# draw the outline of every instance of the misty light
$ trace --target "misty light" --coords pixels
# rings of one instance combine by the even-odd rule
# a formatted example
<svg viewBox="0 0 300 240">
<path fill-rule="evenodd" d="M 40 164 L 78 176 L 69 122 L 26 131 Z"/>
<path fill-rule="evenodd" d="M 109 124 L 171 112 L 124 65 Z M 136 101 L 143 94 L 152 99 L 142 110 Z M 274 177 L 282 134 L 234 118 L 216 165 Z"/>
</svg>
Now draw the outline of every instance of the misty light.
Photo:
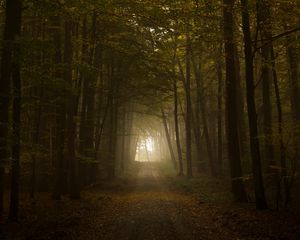
<svg viewBox="0 0 300 240">
<path fill-rule="evenodd" d="M 154 150 L 154 142 L 152 138 L 150 137 L 146 139 L 145 140 L 145 147 L 146 147 L 148 151 L 153 152 Z"/>
<path fill-rule="evenodd" d="M 142 138 L 138 141 L 136 151 L 135 161 L 142 162 L 156 161 L 155 145 L 152 137 L 148 137 L 146 138 Z"/>
</svg>

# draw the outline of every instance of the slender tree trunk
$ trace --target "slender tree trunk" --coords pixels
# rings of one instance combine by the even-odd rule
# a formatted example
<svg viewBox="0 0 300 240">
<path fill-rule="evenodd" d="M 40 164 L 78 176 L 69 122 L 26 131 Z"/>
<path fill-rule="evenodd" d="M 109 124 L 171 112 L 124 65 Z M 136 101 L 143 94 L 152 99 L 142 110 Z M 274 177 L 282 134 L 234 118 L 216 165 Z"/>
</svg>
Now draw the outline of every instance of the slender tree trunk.
<svg viewBox="0 0 300 240">
<path fill-rule="evenodd" d="M 122 80 L 120 77 L 121 76 L 120 69 L 118 69 L 118 75 L 117 75 L 115 80 L 114 81 L 114 95 L 113 99 L 114 101 L 113 121 L 113 139 L 112 144 L 113 142 L 112 148 L 112 152 L 113 156 L 112 161 L 114 169 L 114 171 L 115 172 L 117 159 L 117 142 L 118 138 L 119 122 L 119 103 L 120 105 L 119 98 L 119 85 Z M 115 177 L 115 173 L 112 175 Z"/>
<path fill-rule="evenodd" d="M 63 169 L 64 165 L 64 140 L 65 132 L 64 134 L 65 124 L 65 104 L 63 98 L 63 92 L 65 92 L 61 89 L 59 90 L 58 99 L 56 105 L 56 146 L 55 173 L 55 177 L 53 193 L 53 198 L 56 200 L 60 200 L 63 192 L 64 184 L 64 173 Z M 62 63 L 61 44 L 61 24 L 60 17 L 53 17 L 53 21 L 55 28 L 53 36 L 55 48 L 55 62 L 58 66 Z M 60 70 L 57 70 L 56 75 L 62 81 L 62 74 Z"/>
<path fill-rule="evenodd" d="M 100 124 L 99 129 L 96 134 L 95 141 L 95 158 L 99 157 L 98 156 L 100 146 L 105 124 L 106 122 L 106 120 L 109 114 L 110 102 L 110 101 L 108 98 L 103 114 L 102 119 Z"/>
<path fill-rule="evenodd" d="M 246 195 L 242 179 L 242 171 L 240 158 L 239 139 L 237 126 L 236 124 L 238 120 L 237 114 L 236 91 L 236 71 L 234 61 L 234 52 L 233 19 L 233 12 L 234 0 L 223 0 L 224 6 L 224 10 L 223 14 L 224 20 L 224 33 L 225 47 L 226 69 L 226 104 L 227 126 L 228 156 L 229 161 L 230 165 L 231 174 L 232 190 L 235 201 L 246 201 Z"/>
<path fill-rule="evenodd" d="M 114 68 L 112 65 L 111 69 L 112 73 L 110 81 L 111 81 L 110 85 L 109 96 L 109 121 L 108 123 L 109 127 L 109 158 L 107 163 L 108 167 L 107 171 L 108 173 L 108 178 L 111 179 L 115 177 L 115 162 L 114 155 L 115 157 L 114 149 L 114 145 L 113 147 L 114 141 L 114 106 L 114 80 L 115 82 L 114 77 L 115 79 L 113 72 L 114 72 Z"/>
<path fill-rule="evenodd" d="M 203 157 L 201 149 L 201 123 L 200 119 L 202 115 L 201 111 L 202 109 L 201 103 L 202 105 L 201 98 L 201 88 L 199 83 L 198 85 L 198 79 L 196 79 L 196 95 L 195 112 L 192 117 L 193 121 L 192 120 L 193 125 L 196 147 L 197 160 L 198 164 L 197 163 L 198 172 L 205 172 L 206 170 L 206 162 L 204 158 L 203 160 Z"/>
<path fill-rule="evenodd" d="M 179 169 L 178 175 L 181 176 L 185 175 L 184 174 L 183 169 L 183 165 L 182 152 L 180 140 L 179 126 L 178 111 L 178 99 L 177 84 L 177 80 L 174 76 L 173 84 L 174 98 L 174 120 L 175 130 L 176 144 L 178 157 Z"/>
<path fill-rule="evenodd" d="M 201 75 L 199 67 L 198 69 L 193 55 L 193 53 L 191 58 L 195 74 L 197 89 L 197 94 L 199 103 L 196 105 L 200 108 L 200 112 L 203 126 L 204 135 L 206 140 L 207 150 L 207 152 L 209 160 L 210 171 L 212 176 L 216 176 L 216 172 L 215 165 L 213 150 L 212 143 L 210 136 L 209 131 L 207 120 L 206 105 L 203 98 L 202 92 Z M 200 135 L 200 131 L 196 134 Z M 197 146 L 198 147 L 201 145 Z"/>
<path fill-rule="evenodd" d="M 221 61 L 219 58 L 221 57 L 221 53 L 216 60 L 216 65 L 218 81 L 218 94 L 217 98 L 218 106 L 218 128 L 218 134 L 217 139 L 218 137 L 217 149 L 218 155 L 217 153 L 218 173 L 220 174 L 222 173 L 223 157 L 223 124 L 222 126 L 223 118 L 222 120 L 223 113 L 222 109 L 223 95 L 223 81 L 222 66 Z"/>
<path fill-rule="evenodd" d="M 85 140 L 86 144 L 85 145 L 85 156 L 89 158 L 92 161 L 87 163 L 87 183 L 90 184 L 95 181 L 98 165 L 96 162 L 95 155 L 95 144 L 94 146 L 95 138 L 95 90 L 97 75 L 90 73 L 86 73 L 87 89 L 87 98 L 86 113 Z M 90 43 L 92 47 L 91 48 L 89 54 L 89 65 L 94 67 L 97 70 L 100 66 L 101 62 L 99 57 L 99 51 L 100 49 L 96 43 L 97 33 L 97 15 L 95 10 L 92 17 L 92 23 Z"/>
<path fill-rule="evenodd" d="M 135 137 L 132 136 L 133 120 L 134 114 L 133 116 L 133 111 L 134 107 L 133 103 L 129 103 L 129 105 L 127 113 L 128 114 L 127 121 L 127 135 L 126 140 L 127 138 L 126 145 L 126 150 L 127 148 L 125 159 L 125 169 L 127 168 L 130 163 L 130 162 L 134 161 L 136 148 Z M 134 155 L 133 157 L 131 156 Z"/>
<path fill-rule="evenodd" d="M 300 85 L 299 81 L 300 77 L 299 68 L 299 57 L 297 53 L 297 49 L 295 48 L 296 40 L 294 36 L 288 36 L 287 39 L 286 48 L 289 66 L 290 72 L 290 94 L 291 98 L 290 100 L 291 104 L 291 108 L 293 116 L 296 122 L 300 123 Z"/>
<path fill-rule="evenodd" d="M 238 127 L 239 140 L 241 159 L 243 159 L 246 155 L 246 133 L 244 117 L 244 96 L 242 86 L 241 70 L 240 67 L 240 59 L 238 51 L 237 45 L 235 42 L 234 47 L 234 52 L 235 60 L 237 85 L 236 90 L 237 88 L 237 97 L 238 117 L 238 123 L 237 121 Z"/>
<path fill-rule="evenodd" d="M 247 97 L 248 119 L 249 123 L 250 135 L 250 145 L 251 151 L 252 165 L 254 180 L 255 195 L 256 201 L 256 205 L 257 209 L 266 209 L 267 207 L 264 190 L 262 174 L 261 162 L 260 153 L 258 133 L 257 122 L 257 118 L 255 100 L 255 88 L 254 84 L 253 61 L 252 44 L 250 28 L 250 23 L 248 9 L 248 0 L 241 0 L 242 6 L 243 8 L 242 15 L 244 38 L 245 63 L 246 69 L 246 77 Z"/>
<path fill-rule="evenodd" d="M 262 69 L 262 77 L 261 75 L 262 83 L 263 109 L 264 130 L 265 144 L 265 158 L 268 164 L 268 169 L 270 172 L 270 166 L 275 165 L 274 154 L 273 140 L 272 125 L 272 113 L 271 94 L 270 87 L 272 79 L 271 70 L 271 44 L 267 42 L 272 37 L 270 20 L 271 22 L 270 6 L 267 0 L 258 0 L 257 3 L 258 11 L 257 16 L 258 14 L 258 20 L 262 41 L 262 46 L 261 52 L 263 64 Z"/>
<path fill-rule="evenodd" d="M 196 108 L 195 115 L 194 113 L 192 105 L 192 100 L 191 103 L 191 107 L 190 105 L 191 113 L 190 112 L 191 123 L 190 124 L 194 133 L 197 155 L 198 163 L 199 161 L 198 169 L 200 172 L 200 165 L 202 161 L 201 156 L 201 147 L 200 128 L 199 112 L 200 106 L 199 108 L 200 102 L 200 98 L 199 91 L 197 91 L 197 100 L 195 108 Z M 184 73 L 184 71 L 180 62 L 178 58 L 177 60 L 179 69 L 180 70 L 181 80 L 183 84 L 185 92 L 187 92 L 187 82 Z M 187 124 L 186 120 L 187 120 L 186 116 L 187 116 L 183 109 L 182 105 L 179 98 L 179 103 L 182 113 L 185 125 L 186 124 Z M 190 55 L 190 60 L 193 60 L 192 53 L 192 48 L 190 47 L 191 52 Z M 188 67 L 191 68 L 191 66 Z"/>
<path fill-rule="evenodd" d="M 176 61 L 177 37 L 175 40 L 174 53 L 172 65 L 173 81 L 174 104 L 174 120 L 175 136 L 176 148 L 177 152 L 179 169 L 178 170 L 178 176 L 182 176 L 184 175 L 183 164 L 182 150 L 181 145 L 179 128 L 178 103 L 178 89 L 177 85 L 176 68 Z"/>
<path fill-rule="evenodd" d="M 35 109 L 36 114 L 34 124 L 34 130 L 32 134 L 33 151 L 31 154 L 32 164 L 31 169 L 30 188 L 30 198 L 35 198 L 36 178 L 37 155 L 40 133 L 41 123 L 42 107 L 41 105 L 37 100 L 35 104 L 36 105 L 34 109 Z M 41 101 L 43 94 L 43 86 L 42 84 L 40 91 L 39 96 L 38 96 Z"/>
<path fill-rule="evenodd" d="M 76 127 L 75 117 L 76 111 L 77 106 L 75 106 L 76 101 L 76 97 L 73 92 L 74 92 L 73 87 L 72 64 L 73 56 L 72 35 L 72 31 L 73 25 L 70 21 L 66 20 L 65 25 L 65 37 L 64 52 L 65 74 L 64 78 L 69 90 L 68 90 L 67 113 L 67 123 L 68 121 L 67 130 L 67 147 L 69 167 L 70 174 L 69 185 L 69 194 L 72 199 L 76 199 L 80 198 L 80 194 L 78 180 L 78 165 L 76 156 L 75 151 Z"/>
<path fill-rule="evenodd" d="M 283 181 L 283 185 L 285 196 L 285 206 L 287 207 L 288 204 L 290 200 L 290 190 L 287 175 L 286 154 L 285 145 L 284 147 L 283 130 L 283 124 L 282 109 L 280 95 L 277 75 L 275 61 L 274 51 L 272 45 L 271 50 L 272 68 L 274 87 L 275 89 L 276 103 L 278 118 L 278 132 L 279 136 L 280 152 L 280 165 L 281 171 L 280 181 Z M 280 189 L 280 185 L 279 183 L 279 187 Z"/>
<path fill-rule="evenodd" d="M 171 160 L 175 169 L 177 170 L 178 167 L 177 164 L 173 148 L 171 139 L 170 134 L 169 127 L 168 129 L 167 119 L 164 111 L 162 107 L 161 110 L 162 117 L 165 133 L 168 146 L 170 152 Z"/>
<path fill-rule="evenodd" d="M 98 89 L 98 94 L 95 99 L 99 99 L 97 109 L 98 109 L 96 118 L 95 137 L 95 159 L 98 159 L 98 153 L 100 146 L 102 135 L 103 129 L 107 115 L 108 110 L 108 106 L 107 101 L 105 104 L 104 83 L 104 76 L 103 69 L 104 71 L 103 52 L 103 47 L 102 45 L 98 43 L 98 51 L 96 51 L 98 54 L 97 59 L 98 57 L 99 65 L 99 75 L 97 87 Z"/>
<path fill-rule="evenodd" d="M 293 156 L 292 165 L 293 171 L 296 171 L 299 165 L 299 149 L 300 145 L 299 141 L 300 135 L 300 82 L 299 59 L 299 54 L 296 47 L 297 37 L 291 35 L 287 37 L 286 49 L 289 67 L 289 72 L 290 78 L 289 76 L 290 84 L 289 82 L 291 108 L 293 120 L 295 124 L 295 130 L 293 134 L 293 144 L 294 152 Z"/>
<path fill-rule="evenodd" d="M 121 173 L 123 173 L 125 169 L 125 161 L 126 157 L 125 152 L 126 136 L 126 106 L 123 107 L 122 120 L 122 126 L 121 147 L 121 158 L 120 167 Z"/>
<path fill-rule="evenodd" d="M 191 116 L 192 112 L 191 103 L 191 94 L 190 96 L 191 86 L 191 45 L 189 32 L 187 30 L 186 37 L 186 127 L 186 152 L 187 172 L 187 177 L 192 177 L 192 156 L 191 152 L 192 148 L 191 129 L 191 122 L 192 118 Z"/>
<path fill-rule="evenodd" d="M 118 120 L 119 99 L 118 98 L 119 88 L 118 83 L 119 85 L 120 70 L 113 65 L 115 65 L 114 60 L 115 60 L 113 55 L 112 57 L 111 72 L 110 84 L 109 97 L 110 106 L 109 113 L 109 157 L 107 165 L 108 167 L 108 178 L 111 179 L 115 178 L 116 158 L 116 149 L 117 140 Z"/>
<path fill-rule="evenodd" d="M 20 164 L 20 138 L 21 116 L 21 83 L 20 66 L 21 62 L 20 57 L 20 48 L 19 43 L 14 43 L 13 50 L 12 69 L 13 95 L 13 114 L 12 118 L 13 124 L 12 123 L 13 131 L 12 158 L 11 173 L 11 184 L 10 205 L 9 218 L 12 220 L 18 220 L 19 204 L 19 186 Z M 15 7 L 14 5 L 15 16 L 14 23 L 12 27 L 15 35 L 14 38 L 20 37 L 21 33 L 22 6 L 21 1 L 14 1 Z"/>
<path fill-rule="evenodd" d="M 82 83 L 82 87 L 81 108 L 80 114 L 79 133 L 79 153 L 81 157 L 85 157 L 86 143 L 86 128 L 87 122 L 86 124 L 87 112 L 87 107 L 88 85 L 88 81 L 85 75 L 82 71 L 80 74 L 80 80 Z M 85 16 L 83 20 L 82 27 L 82 36 L 83 42 L 81 47 L 82 55 L 81 60 L 83 64 L 87 64 L 88 60 L 87 59 L 87 50 L 88 46 L 87 41 L 88 41 L 87 36 L 87 17 Z M 85 160 L 81 159 L 79 163 L 79 171 L 80 185 L 81 187 L 87 184 L 87 164 Z"/>
<path fill-rule="evenodd" d="M 5 17 L 3 38 L 2 47 L 1 61 L 0 84 L 0 146 L 0 215 L 3 211 L 4 179 L 5 167 L 5 163 L 9 158 L 9 153 L 8 149 L 9 147 L 8 140 L 9 118 L 10 92 L 11 77 L 12 67 L 12 56 L 14 45 L 14 41 L 17 34 L 18 36 L 18 29 L 20 24 L 21 18 L 21 2 L 18 0 L 5 0 Z"/>
</svg>

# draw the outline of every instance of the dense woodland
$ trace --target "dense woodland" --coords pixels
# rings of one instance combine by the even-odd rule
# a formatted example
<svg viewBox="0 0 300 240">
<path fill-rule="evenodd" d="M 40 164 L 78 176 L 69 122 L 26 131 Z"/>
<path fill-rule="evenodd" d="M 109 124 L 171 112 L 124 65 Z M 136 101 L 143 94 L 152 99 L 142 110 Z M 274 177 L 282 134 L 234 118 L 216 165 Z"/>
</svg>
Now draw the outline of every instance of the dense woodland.
<svg viewBox="0 0 300 240">
<path fill-rule="evenodd" d="M 80 200 L 82 191 L 100 181 L 111 181 L 116 178 L 126 177 L 135 161 L 162 162 L 171 166 L 179 177 L 193 179 L 205 175 L 213 179 L 221 179 L 231 184 L 232 201 L 255 203 L 257 209 L 296 209 L 300 202 L 299 180 L 300 147 L 300 2 L 296 0 L 217 0 L 213 1 L 199 0 L 31 0 L 1 0 L 0 130 L 0 214 L 5 218 L 17 220 L 21 204 L 20 195 L 35 199 L 38 192 L 51 192 L 54 201 L 66 196 Z M 5 207 L 5 195 L 9 195 L 9 208 Z"/>
</svg>

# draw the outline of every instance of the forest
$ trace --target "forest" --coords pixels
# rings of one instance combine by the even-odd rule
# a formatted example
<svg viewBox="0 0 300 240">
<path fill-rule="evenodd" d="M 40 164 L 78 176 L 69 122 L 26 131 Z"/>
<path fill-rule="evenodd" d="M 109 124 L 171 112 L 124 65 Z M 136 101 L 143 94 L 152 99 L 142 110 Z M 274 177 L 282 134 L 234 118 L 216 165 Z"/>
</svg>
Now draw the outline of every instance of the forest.
<svg viewBox="0 0 300 240">
<path fill-rule="evenodd" d="M 91 239 L 151 240 L 155 239 L 244 240 L 300 240 L 300 13 L 300 0 L 30 0 L 0 0 L 0 239 L 48 240 Z"/>
</svg>

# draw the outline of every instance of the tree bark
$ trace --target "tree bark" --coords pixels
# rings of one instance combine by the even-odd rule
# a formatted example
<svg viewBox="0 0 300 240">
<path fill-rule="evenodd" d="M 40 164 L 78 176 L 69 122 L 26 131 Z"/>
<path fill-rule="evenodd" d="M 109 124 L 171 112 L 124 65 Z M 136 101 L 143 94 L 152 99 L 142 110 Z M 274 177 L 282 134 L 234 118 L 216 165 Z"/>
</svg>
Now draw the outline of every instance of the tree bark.
<svg viewBox="0 0 300 240">
<path fill-rule="evenodd" d="M 120 167 L 121 173 L 124 173 L 125 167 L 126 156 L 125 152 L 126 138 L 127 131 L 126 133 L 126 106 L 123 107 L 122 118 L 122 128 L 121 145 L 121 150 Z M 128 149 L 127 150 L 128 152 Z"/>
<path fill-rule="evenodd" d="M 169 127 L 168 129 L 167 119 L 163 108 L 161 106 L 161 111 L 163 123 L 164 128 L 167 142 L 168 146 L 170 152 L 171 160 L 175 169 L 177 170 L 178 167 L 177 164 L 173 148 L 171 139 L 170 134 Z"/>
<path fill-rule="evenodd" d="M 248 9 L 248 0 L 241 0 L 242 8 L 243 6 L 242 13 L 243 28 L 244 38 L 244 48 L 245 56 L 246 76 L 247 98 L 248 117 L 250 133 L 250 144 L 253 174 L 254 178 L 254 184 L 256 203 L 256 208 L 261 210 L 267 208 L 263 183 L 261 163 L 260 150 L 258 134 L 257 119 L 255 100 L 254 72 L 253 71 L 253 63 L 252 44 L 250 28 L 250 23 Z"/>
<path fill-rule="evenodd" d="M 287 174 L 286 153 L 283 136 L 283 122 L 282 109 L 280 95 L 278 83 L 278 79 L 276 70 L 275 57 L 274 53 L 273 46 L 271 46 L 271 50 L 272 68 L 274 87 L 275 89 L 276 103 L 278 119 L 278 132 L 279 136 L 280 152 L 280 167 L 281 173 L 278 192 L 279 190 L 280 192 L 280 182 L 283 181 L 283 185 L 285 196 L 285 206 L 287 206 L 290 200 L 290 190 L 287 175 Z"/>
<path fill-rule="evenodd" d="M 218 154 L 217 155 L 217 162 L 218 170 L 217 168 L 218 174 L 221 174 L 222 172 L 223 158 L 223 124 L 222 126 L 223 118 L 222 104 L 223 102 L 223 83 L 222 64 L 220 59 L 221 55 L 220 53 L 215 63 L 216 65 L 218 81 L 218 94 L 217 98 L 218 106 L 218 124 L 217 122 L 218 128 L 218 133 L 217 139 L 218 137 L 217 150 Z"/>
<path fill-rule="evenodd" d="M 240 149 L 241 159 L 243 159 L 246 155 L 246 133 L 244 115 L 244 96 L 242 86 L 241 70 L 240 65 L 240 57 L 238 51 L 237 45 L 238 44 L 234 43 L 234 53 L 235 59 L 237 86 L 237 98 L 238 118 L 238 123 L 237 121 L 238 127 L 239 141 L 240 145 Z"/>
<path fill-rule="evenodd" d="M 18 33 L 18 29 L 20 24 L 21 18 L 21 2 L 18 0 L 6 0 L 4 29 L 2 47 L 1 61 L 0 84 L 0 146 L 0 215 L 3 211 L 4 179 L 5 167 L 5 163 L 9 158 L 9 152 L 8 150 L 9 146 L 8 142 L 9 120 L 10 91 L 11 78 L 12 72 L 12 57 L 14 45 L 14 41 Z"/>
<path fill-rule="evenodd" d="M 175 76 L 173 82 L 174 100 L 174 121 L 175 129 L 176 145 L 178 158 L 179 168 L 178 174 L 179 176 L 183 176 L 184 174 L 183 169 L 183 165 L 182 152 L 180 138 L 179 128 L 178 109 L 178 99 L 177 84 L 177 80 Z M 175 69 L 175 66 L 174 67 Z"/>
<path fill-rule="evenodd" d="M 191 146 L 192 142 L 191 135 L 191 122 L 192 118 L 191 116 L 192 112 L 191 101 L 191 97 L 190 93 L 191 89 L 190 90 L 191 84 L 191 47 L 190 36 L 188 31 L 187 29 L 186 38 L 186 127 L 186 153 L 187 173 L 187 177 L 192 177 L 192 155 L 191 150 L 192 150 Z"/>
<path fill-rule="evenodd" d="M 84 73 L 80 71 L 80 81 L 82 82 L 82 86 L 81 105 L 80 112 L 79 135 L 79 148 L 78 150 L 81 158 L 79 162 L 79 169 L 80 187 L 81 187 L 87 184 L 88 180 L 87 179 L 87 164 L 85 159 L 83 159 L 86 153 L 86 126 L 87 125 L 86 121 L 87 111 L 88 81 Z M 82 27 L 82 33 L 81 33 L 83 41 L 81 48 L 82 55 L 81 60 L 82 64 L 87 64 L 88 60 L 88 54 L 87 50 L 88 46 L 87 41 L 88 41 L 87 36 L 87 17 L 85 16 L 83 20 Z"/>
<path fill-rule="evenodd" d="M 21 71 L 20 47 L 19 43 L 14 42 L 13 50 L 12 69 L 11 69 L 13 88 L 13 112 L 12 121 L 13 139 L 12 148 L 11 181 L 10 205 L 9 218 L 11 220 L 18 220 L 19 204 L 19 186 L 20 164 L 20 138 L 21 116 L 21 80 L 20 69 Z M 18 0 L 13 2 L 15 3 L 14 10 L 15 17 L 12 27 L 15 35 L 14 37 L 16 41 L 21 34 L 22 8 L 22 2 Z"/>
<path fill-rule="evenodd" d="M 197 89 L 197 98 L 198 104 L 195 105 L 200 108 L 201 119 L 202 121 L 204 134 L 206 142 L 208 158 L 209 158 L 209 163 L 210 171 L 212 176 L 216 176 L 215 160 L 214 157 L 212 143 L 209 132 L 208 124 L 207 121 L 206 104 L 205 104 L 202 92 L 203 91 L 201 81 L 201 75 L 199 67 L 198 69 L 193 55 L 193 53 L 191 58 L 195 74 Z M 200 135 L 200 131 L 196 134 Z M 197 150 L 200 152 L 200 149 Z M 199 137 L 200 139 L 200 136 L 196 136 Z M 199 146 L 196 147 L 200 147 L 200 144 Z"/>
<path fill-rule="evenodd" d="M 273 133 L 272 132 L 272 111 L 271 96 L 270 87 L 272 79 L 271 70 L 271 42 L 267 42 L 270 40 L 263 40 L 265 39 L 269 39 L 272 37 L 270 19 L 271 21 L 270 6 L 267 0 L 257 0 L 258 12 L 258 20 L 262 41 L 263 48 L 261 48 L 262 62 L 263 60 L 262 67 L 262 73 L 261 77 L 262 81 L 263 110 L 264 129 L 265 147 L 265 158 L 268 164 L 268 169 L 270 172 L 270 166 L 274 165 L 275 161 L 274 160 Z"/>
<path fill-rule="evenodd" d="M 65 127 L 65 104 L 63 98 L 63 94 L 64 90 L 59 88 L 58 93 L 58 99 L 56 103 L 56 144 L 55 173 L 55 177 L 53 193 L 53 198 L 56 200 L 60 200 L 63 192 L 64 186 L 64 147 L 65 131 L 64 133 Z M 55 29 L 53 35 L 53 39 L 55 47 L 55 55 L 54 59 L 55 63 L 59 66 L 62 62 L 61 43 L 61 22 L 60 17 L 53 17 L 53 22 Z M 60 70 L 56 70 L 56 77 L 63 81 L 63 77 Z"/>
<path fill-rule="evenodd" d="M 65 20 L 65 36 L 64 53 L 64 57 L 65 71 L 64 76 L 66 84 L 68 87 L 68 92 L 67 97 L 68 95 L 67 106 L 67 123 L 68 121 L 66 132 L 67 130 L 67 147 L 69 167 L 69 190 L 70 198 L 75 199 L 80 199 L 80 194 L 78 180 L 78 164 L 75 152 L 76 127 L 75 116 L 76 118 L 76 110 L 77 106 L 75 105 L 76 101 L 76 97 L 74 93 L 73 84 L 72 66 L 73 56 L 72 35 L 72 31 L 73 25 L 69 20 Z"/>
<path fill-rule="evenodd" d="M 223 7 L 224 27 L 225 53 L 226 65 L 226 113 L 227 121 L 226 125 L 228 146 L 228 157 L 230 165 L 231 176 L 232 190 L 234 200 L 242 202 L 246 201 L 246 195 L 242 179 L 242 171 L 240 158 L 239 139 L 237 126 L 236 124 L 238 120 L 237 114 L 236 91 L 236 70 L 234 62 L 234 51 L 233 18 L 233 12 L 234 0 L 223 0 L 224 8 Z"/>
<path fill-rule="evenodd" d="M 299 66 L 299 57 L 297 53 L 297 49 L 295 48 L 296 40 L 294 36 L 287 36 L 286 50 L 287 54 L 290 73 L 290 94 L 291 98 L 290 100 L 291 104 L 291 108 L 294 120 L 295 119 L 299 124 L 300 120 L 300 86 L 299 79 L 300 75 L 299 70 L 298 64 Z"/>
</svg>

